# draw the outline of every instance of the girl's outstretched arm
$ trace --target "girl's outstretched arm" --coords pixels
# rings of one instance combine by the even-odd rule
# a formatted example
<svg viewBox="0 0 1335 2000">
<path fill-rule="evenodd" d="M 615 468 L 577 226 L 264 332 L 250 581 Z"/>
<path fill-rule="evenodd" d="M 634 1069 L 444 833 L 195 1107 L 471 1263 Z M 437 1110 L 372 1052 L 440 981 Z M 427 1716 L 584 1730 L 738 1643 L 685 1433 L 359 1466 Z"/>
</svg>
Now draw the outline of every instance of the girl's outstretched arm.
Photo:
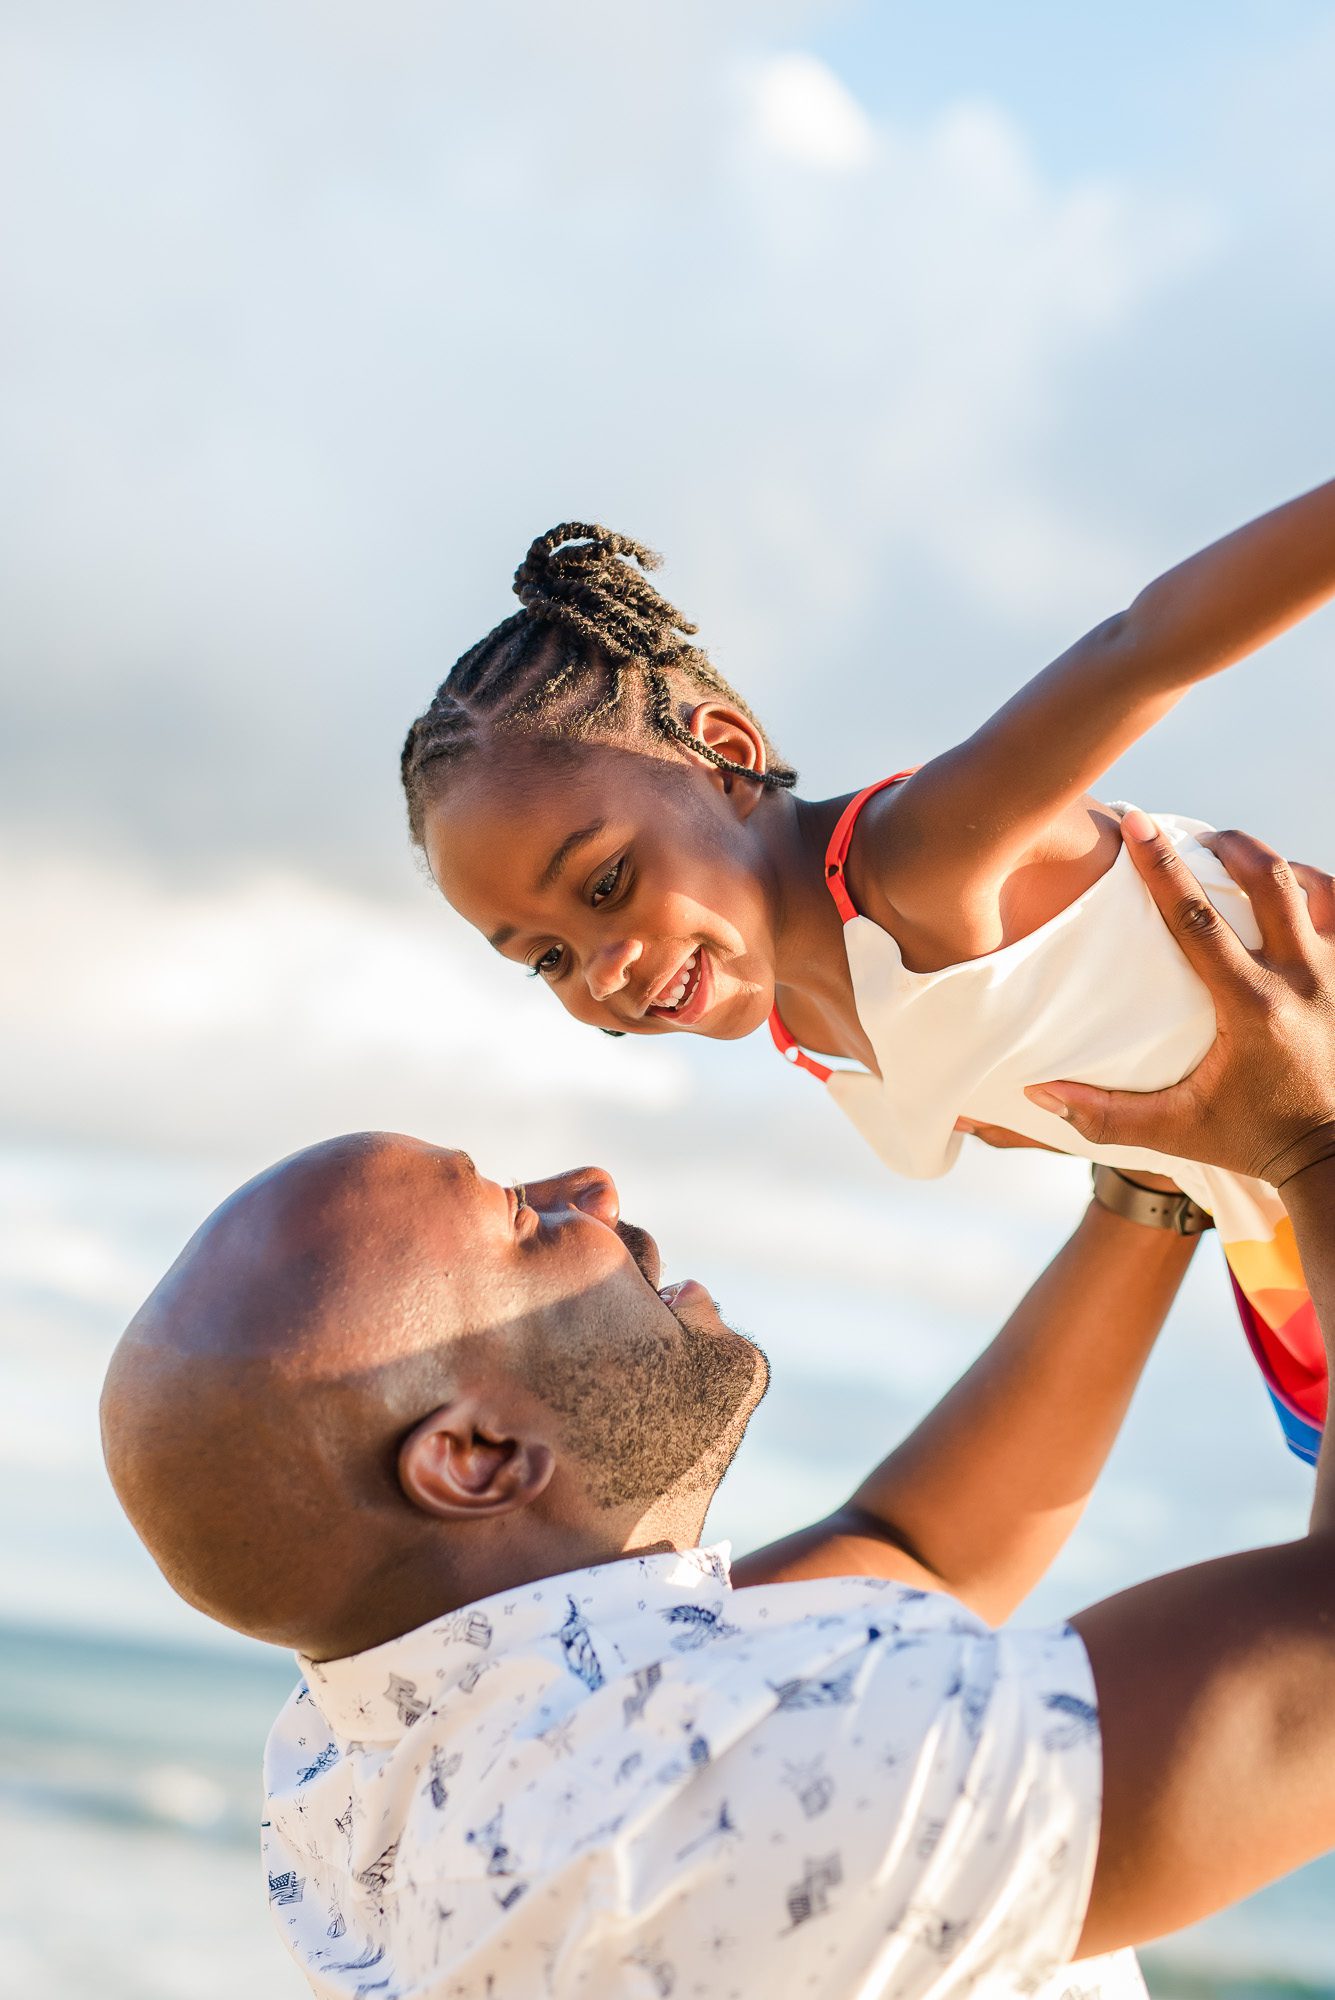
<svg viewBox="0 0 1335 2000">
<path fill-rule="evenodd" d="M 1335 481 L 1330 481 L 1226 536 L 1149 583 L 1127 610 L 1097 626 L 1034 678 L 968 740 L 934 759 L 894 794 L 878 820 L 871 860 L 896 905 L 910 915 L 940 907 L 942 891 L 990 887 L 1028 855 L 1052 819 L 1086 795 L 1111 764 L 1169 710 L 1190 686 L 1245 657 L 1335 595 Z"/>
</svg>

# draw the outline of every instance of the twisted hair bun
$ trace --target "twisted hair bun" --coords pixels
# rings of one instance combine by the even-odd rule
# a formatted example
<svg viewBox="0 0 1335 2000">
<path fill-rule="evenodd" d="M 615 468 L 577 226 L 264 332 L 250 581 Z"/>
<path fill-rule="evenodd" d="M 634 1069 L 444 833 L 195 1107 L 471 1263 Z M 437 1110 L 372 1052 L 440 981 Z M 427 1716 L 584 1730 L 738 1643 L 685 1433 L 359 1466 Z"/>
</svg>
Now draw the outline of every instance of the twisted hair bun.
<svg viewBox="0 0 1335 2000">
<path fill-rule="evenodd" d="M 791 788 L 797 773 L 775 756 L 755 715 L 692 642 L 698 629 L 648 581 L 662 558 L 646 545 L 597 524 L 566 522 L 535 538 L 515 574 L 513 587 L 522 607 L 461 656 L 407 736 L 400 763 L 412 837 L 420 846 L 428 789 L 443 782 L 443 770 L 492 734 L 513 730 L 575 740 L 599 732 L 631 736 L 644 726 L 722 768 L 772 788 Z M 713 696 L 740 709 L 761 731 L 769 758 L 764 773 L 736 764 L 692 735 L 678 714 L 682 696 Z M 632 703 L 630 690 L 638 683 L 642 698 Z"/>
<path fill-rule="evenodd" d="M 646 574 L 661 567 L 662 557 L 641 543 L 596 524 L 565 523 L 535 539 L 514 577 L 514 593 L 534 618 L 580 633 L 605 652 L 627 660 L 641 658 L 666 663 L 679 657 L 698 628 L 657 592 Z"/>
</svg>

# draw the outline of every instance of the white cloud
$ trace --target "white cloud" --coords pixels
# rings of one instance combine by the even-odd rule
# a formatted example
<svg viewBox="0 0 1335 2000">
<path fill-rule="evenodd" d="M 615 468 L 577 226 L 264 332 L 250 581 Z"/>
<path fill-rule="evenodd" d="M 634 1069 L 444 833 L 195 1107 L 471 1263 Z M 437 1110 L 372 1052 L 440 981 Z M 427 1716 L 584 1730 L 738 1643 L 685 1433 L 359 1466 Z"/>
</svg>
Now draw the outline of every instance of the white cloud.
<svg viewBox="0 0 1335 2000">
<path fill-rule="evenodd" d="M 873 125 L 852 94 L 824 63 L 809 54 L 791 53 L 770 58 L 758 67 L 750 80 L 754 139 L 763 149 L 814 168 L 845 172 L 867 165 L 875 153 Z"/>
<path fill-rule="evenodd" d="M 178 1240 L 240 1179 L 294 1148 L 343 1129 L 396 1129 L 469 1148 L 492 1175 L 531 1175 L 594 1159 L 615 1173 L 626 1213 L 663 1233 L 664 1252 L 708 1271 L 762 1255 L 769 1278 L 874 1293 L 966 1323 L 1020 1285 L 1028 1258 L 1057 1237 L 1076 1200 L 1067 1162 L 973 1156 L 953 1176 L 950 1201 L 934 1185 L 892 1181 L 810 1081 L 779 1061 L 763 1032 L 740 1045 L 684 1038 L 610 1041 L 573 1023 L 544 988 L 498 958 L 428 891 L 412 905 L 378 904 L 293 877 L 264 876 L 187 889 L 90 858 L 77 869 L 59 859 L 22 866 L 0 854 L 0 895 L 7 907 L 8 973 L 0 1000 L 0 1038 L 17 1056 L 0 1074 L 0 1129 L 56 1142 L 46 1167 L 27 1151 L 0 1158 L 0 1202 L 12 1225 L 0 1254 L 0 1284 L 126 1312 L 153 1281 L 164 1241 Z M 957 1251 L 960 1210 L 971 1216 L 968 1256 Z M 89 1139 L 123 1162 L 103 1172 Z M 146 1165 L 134 1176 L 123 1161 L 138 1154 Z M 84 1163 L 72 1182 L 68 1148 Z"/>
<path fill-rule="evenodd" d="M 0 1117 L 21 1130 L 244 1155 L 253 1163 L 333 1130 L 377 1126 L 453 1134 L 462 1125 L 560 1119 L 565 1108 L 572 1128 L 603 1103 L 640 1118 L 672 1110 L 686 1094 L 685 1071 L 674 1048 L 615 1043 L 575 1031 L 547 994 L 498 961 L 425 890 L 419 904 L 379 906 L 296 877 L 267 874 L 224 887 L 183 889 L 89 859 L 79 865 L 59 859 L 0 866 L 10 960 L 0 1023 L 20 1062 L 7 1067 Z"/>
</svg>

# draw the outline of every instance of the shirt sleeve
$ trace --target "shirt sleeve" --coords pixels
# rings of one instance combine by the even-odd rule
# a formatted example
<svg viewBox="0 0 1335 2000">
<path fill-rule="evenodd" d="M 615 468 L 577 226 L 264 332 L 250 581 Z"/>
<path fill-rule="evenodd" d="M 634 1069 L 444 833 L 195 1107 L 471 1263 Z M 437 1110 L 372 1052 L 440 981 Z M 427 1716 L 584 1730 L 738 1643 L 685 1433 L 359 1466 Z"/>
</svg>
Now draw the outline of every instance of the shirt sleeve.
<svg viewBox="0 0 1335 2000">
<path fill-rule="evenodd" d="M 901 1592 L 844 1612 L 822 1608 L 805 1630 L 787 1635 L 802 1658 L 795 1673 L 771 1659 L 768 1712 L 730 1733 L 691 1707 L 691 1730 L 709 1741 L 680 1797 L 637 1831 L 622 1858 L 622 1899 L 636 1950 L 672 1946 L 678 1961 L 718 1951 L 720 1968 L 744 1957 L 748 1992 L 809 1993 L 813 2000 L 953 2000 L 970 1993 L 992 2000 L 1073 2000 L 1100 1990 L 1104 2000 L 1145 1994 L 1129 1954 L 1068 1970 L 1083 1924 L 1098 1846 L 1103 1782 L 1094 1677 L 1083 1645 L 1071 1628 L 997 1634 L 943 1595 Z"/>
<path fill-rule="evenodd" d="M 996 1996 L 1037 1996 L 1083 1989 L 1066 1971 L 1083 1925 L 1098 1847 L 1102 1786 L 1101 1744 L 1093 1676 L 1083 1644 L 1070 1627 L 1003 1634 L 957 1626 L 908 1645 L 892 1637 L 859 1686 L 855 1740 L 841 1729 L 829 1762 L 843 1780 L 830 1823 L 838 1819 L 852 1929 L 861 1934 L 864 1970 L 877 1969 L 873 1991 L 912 2000 L 971 1991 Z M 1129 1979 L 1103 1981 L 1103 1991 L 1143 1991 L 1132 1963 Z M 873 1789 L 862 1777 L 868 1762 L 889 1774 L 889 1784 Z"/>
<path fill-rule="evenodd" d="M 986 1643 L 994 1655 L 994 1675 L 965 1784 L 978 1814 L 962 1825 L 957 1870 L 961 1889 L 973 1909 L 974 1973 L 1005 1975 L 1020 1992 L 1034 1992 L 1071 1961 L 1084 1922 L 1098 1849 L 1102 1796 L 1102 1747 L 1093 1674 L 1083 1643 L 1071 1627 L 1000 1634 Z"/>
</svg>

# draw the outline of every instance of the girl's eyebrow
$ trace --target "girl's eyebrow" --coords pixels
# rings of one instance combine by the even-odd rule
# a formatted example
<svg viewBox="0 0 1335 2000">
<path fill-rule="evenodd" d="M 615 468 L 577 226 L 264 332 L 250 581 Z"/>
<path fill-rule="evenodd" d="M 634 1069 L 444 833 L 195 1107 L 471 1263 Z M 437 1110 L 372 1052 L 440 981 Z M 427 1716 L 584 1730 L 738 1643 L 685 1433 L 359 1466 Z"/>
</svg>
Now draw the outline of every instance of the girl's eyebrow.
<svg viewBox="0 0 1335 2000">
<path fill-rule="evenodd" d="M 568 835 L 554 852 L 539 880 L 539 889 L 547 889 L 556 882 L 573 853 L 603 833 L 608 823 L 603 819 L 599 819 Z M 490 935 L 489 942 L 493 948 L 500 950 L 519 934 L 513 926 L 503 925 Z"/>
<path fill-rule="evenodd" d="M 599 819 L 567 836 L 555 851 L 541 877 L 539 887 L 544 889 L 553 885 L 558 879 L 571 855 L 580 847 L 598 836 L 605 830 L 606 820 Z"/>
</svg>

